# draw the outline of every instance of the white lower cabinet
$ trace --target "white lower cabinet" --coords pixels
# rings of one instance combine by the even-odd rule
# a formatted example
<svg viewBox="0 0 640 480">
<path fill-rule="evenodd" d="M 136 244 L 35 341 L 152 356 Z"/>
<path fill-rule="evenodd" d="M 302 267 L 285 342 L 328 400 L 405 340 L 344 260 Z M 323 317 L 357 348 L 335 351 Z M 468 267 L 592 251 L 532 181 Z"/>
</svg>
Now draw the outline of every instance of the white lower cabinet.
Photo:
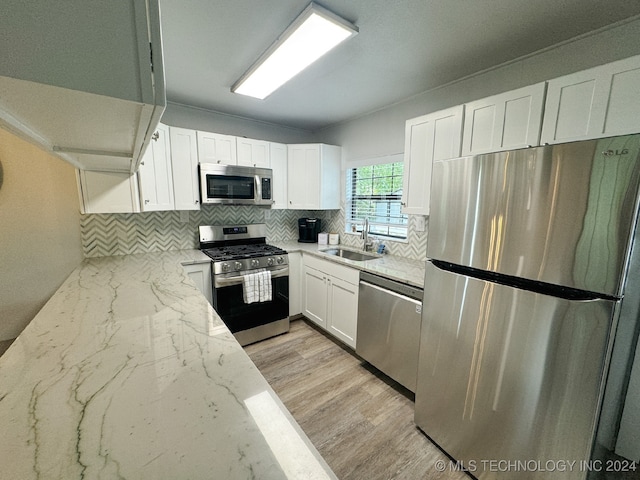
<svg viewBox="0 0 640 480">
<path fill-rule="evenodd" d="M 359 271 L 330 261 L 326 261 L 310 255 L 303 255 L 303 314 L 312 321 L 332 335 L 354 349 L 356 342 Z"/>
<path fill-rule="evenodd" d="M 196 285 L 211 305 L 213 305 L 212 292 L 212 286 L 211 263 L 209 260 L 208 262 L 192 264 L 184 264 L 183 267 L 189 277 Z"/>
<path fill-rule="evenodd" d="M 302 314 L 302 254 L 298 252 L 288 252 L 289 272 L 289 316 L 292 317 Z"/>
</svg>

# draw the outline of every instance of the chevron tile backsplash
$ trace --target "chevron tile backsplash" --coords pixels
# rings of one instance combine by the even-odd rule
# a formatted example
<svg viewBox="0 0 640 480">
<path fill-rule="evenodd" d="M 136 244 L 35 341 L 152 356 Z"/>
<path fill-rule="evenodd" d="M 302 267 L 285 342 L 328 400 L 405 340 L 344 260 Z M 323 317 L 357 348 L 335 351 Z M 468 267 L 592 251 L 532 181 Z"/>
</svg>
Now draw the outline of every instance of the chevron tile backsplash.
<svg viewBox="0 0 640 480">
<path fill-rule="evenodd" d="M 267 223 L 267 240 L 271 242 L 294 241 L 298 239 L 297 218 L 306 216 L 323 218 L 323 222 L 327 222 L 332 212 L 316 212 L 293 210 L 267 210 L 250 206 L 205 206 L 200 211 L 188 211 L 188 221 L 184 222 L 180 219 L 181 212 L 175 211 L 120 214 L 89 214 L 81 216 L 81 231 L 84 257 L 94 257 L 184 249 L 198 248 L 198 225 L 219 225 L 259 223 Z"/>
<path fill-rule="evenodd" d="M 198 248 L 198 225 L 216 225 L 262 223 L 267 224 L 267 242 L 296 241 L 298 237 L 297 220 L 301 217 L 318 217 L 322 219 L 324 231 L 336 232 L 340 233 L 341 243 L 355 247 L 361 247 L 361 241 L 358 235 L 344 234 L 345 222 L 344 209 L 331 211 L 270 210 L 249 206 L 204 206 L 198 211 L 189 211 L 187 221 L 181 221 L 181 212 L 175 211 L 138 213 L 132 214 L 89 214 L 81 216 L 81 229 L 84 257 L 94 257 Z M 426 232 L 418 232 L 415 228 L 415 217 L 409 216 L 409 238 L 407 243 L 388 241 L 384 241 L 389 253 L 419 260 L 426 259 Z"/>
</svg>

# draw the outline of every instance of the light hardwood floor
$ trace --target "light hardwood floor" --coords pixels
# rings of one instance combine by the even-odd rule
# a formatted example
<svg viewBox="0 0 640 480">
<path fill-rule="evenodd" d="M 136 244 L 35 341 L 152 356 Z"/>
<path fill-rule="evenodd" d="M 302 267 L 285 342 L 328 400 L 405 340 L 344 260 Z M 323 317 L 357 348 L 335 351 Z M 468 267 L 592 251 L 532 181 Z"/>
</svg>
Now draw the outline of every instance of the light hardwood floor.
<svg viewBox="0 0 640 480">
<path fill-rule="evenodd" d="M 442 460 L 449 464 L 449 459 L 418 430 L 413 421 L 413 394 L 378 372 L 347 349 L 302 320 L 292 321 L 290 333 L 244 347 L 246 351 L 321 454 L 339 478 L 344 480 L 409 479 L 470 479 L 463 472 L 451 471 L 438 472 L 435 461 Z"/>
</svg>

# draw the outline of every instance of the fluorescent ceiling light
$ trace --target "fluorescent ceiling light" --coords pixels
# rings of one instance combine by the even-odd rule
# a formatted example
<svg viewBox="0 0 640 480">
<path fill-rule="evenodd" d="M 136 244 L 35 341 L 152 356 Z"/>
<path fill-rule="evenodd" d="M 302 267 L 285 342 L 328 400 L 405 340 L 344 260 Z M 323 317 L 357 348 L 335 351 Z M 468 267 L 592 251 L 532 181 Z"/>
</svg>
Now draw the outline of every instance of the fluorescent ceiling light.
<svg viewBox="0 0 640 480">
<path fill-rule="evenodd" d="M 316 4 L 311 3 L 277 40 L 232 87 L 231 91 L 237 93 L 263 99 L 319 58 L 342 42 L 358 33 L 357 27 Z"/>
</svg>

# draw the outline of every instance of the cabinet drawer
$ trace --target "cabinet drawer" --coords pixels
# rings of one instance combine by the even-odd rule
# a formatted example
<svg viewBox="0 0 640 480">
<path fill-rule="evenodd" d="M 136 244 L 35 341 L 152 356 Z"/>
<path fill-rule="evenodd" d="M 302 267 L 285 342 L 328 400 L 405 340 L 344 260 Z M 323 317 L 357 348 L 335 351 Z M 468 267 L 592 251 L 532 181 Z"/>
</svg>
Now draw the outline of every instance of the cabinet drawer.
<svg viewBox="0 0 640 480">
<path fill-rule="evenodd" d="M 354 285 L 358 285 L 359 281 L 359 270 L 341 265 L 331 261 L 321 259 L 309 254 L 303 254 L 303 260 L 305 265 Z"/>
</svg>

